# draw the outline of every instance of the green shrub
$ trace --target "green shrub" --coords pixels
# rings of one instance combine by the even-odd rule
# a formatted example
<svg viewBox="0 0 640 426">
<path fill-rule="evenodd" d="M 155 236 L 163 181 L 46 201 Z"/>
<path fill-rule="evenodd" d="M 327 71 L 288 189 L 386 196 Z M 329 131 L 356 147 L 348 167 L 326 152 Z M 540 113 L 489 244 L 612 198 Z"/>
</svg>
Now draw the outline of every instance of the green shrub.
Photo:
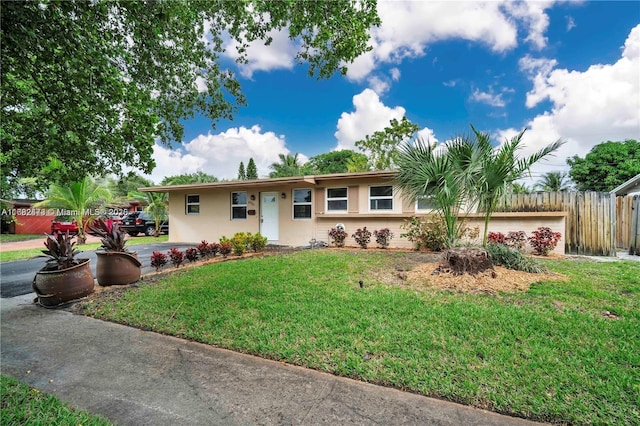
<svg viewBox="0 0 640 426">
<path fill-rule="evenodd" d="M 253 237 L 251 233 L 238 232 L 229 240 L 234 254 L 240 256 L 245 252 L 251 248 Z"/>
<path fill-rule="evenodd" d="M 263 252 L 268 242 L 267 237 L 263 237 L 260 232 L 259 232 L 252 236 L 251 243 L 250 242 L 251 247 L 254 252 Z"/>
<path fill-rule="evenodd" d="M 502 266 L 509 269 L 533 273 L 538 273 L 545 272 L 545 267 L 533 259 L 524 255 L 520 252 L 503 244 L 493 243 L 487 243 L 486 250 L 488 251 L 492 258 L 494 265 Z"/>
<path fill-rule="evenodd" d="M 400 227 L 407 231 L 400 236 L 405 237 L 410 241 L 414 243 L 414 250 L 428 249 L 434 251 L 441 251 L 446 248 L 447 244 L 446 229 L 444 222 L 440 216 L 430 216 L 424 219 L 413 216 L 405 221 Z"/>
</svg>

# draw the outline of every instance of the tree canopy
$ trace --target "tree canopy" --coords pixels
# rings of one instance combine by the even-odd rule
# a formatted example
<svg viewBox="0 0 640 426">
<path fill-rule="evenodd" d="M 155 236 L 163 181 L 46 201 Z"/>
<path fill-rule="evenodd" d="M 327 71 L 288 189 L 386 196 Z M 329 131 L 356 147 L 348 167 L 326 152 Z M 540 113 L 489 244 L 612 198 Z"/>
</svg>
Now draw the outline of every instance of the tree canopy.
<svg viewBox="0 0 640 426">
<path fill-rule="evenodd" d="M 568 181 L 568 174 L 564 172 L 559 172 L 548 172 L 542 175 L 541 179 L 534 186 L 534 188 L 540 190 L 553 192 L 566 191 L 570 189 L 570 184 Z"/>
<path fill-rule="evenodd" d="M 367 157 L 363 154 L 355 152 L 351 150 L 340 150 L 321 154 L 311 157 L 308 162 L 303 167 L 305 175 L 318 174 L 324 174 L 345 173 L 350 171 L 349 166 L 350 164 L 365 163 L 368 161 Z"/>
<path fill-rule="evenodd" d="M 155 138 L 166 144 L 183 139 L 183 121 L 199 114 L 210 119 L 213 128 L 219 118 L 232 118 L 238 106 L 247 103 L 235 74 L 220 62 L 227 41 L 237 41 L 238 63 L 246 63 L 249 43 L 258 40 L 271 44 L 270 30 L 287 30 L 291 38 L 298 41 L 297 61 L 308 64 L 309 75 L 328 78 L 337 71 L 346 73 L 346 66 L 368 49 L 369 29 L 379 23 L 375 0 L 316 2 L 252 1 L 64 1 L 42 0 L 26 2 L 1 2 L 2 29 L 1 38 L 1 87 L 2 99 L 0 137 L 3 141 L 0 159 L 3 199 L 21 177 L 37 177 L 44 188 L 52 180 L 65 183 L 87 175 L 119 174 L 126 166 L 149 173 L 155 166 L 152 156 Z"/>
<path fill-rule="evenodd" d="M 623 142 L 608 141 L 597 145 L 583 158 L 576 155 L 568 159 L 567 163 L 571 166 L 569 173 L 579 191 L 610 191 L 640 173 L 640 142 L 633 140 L 627 140 Z"/>
<path fill-rule="evenodd" d="M 217 182 L 218 178 L 214 176 L 201 171 L 189 174 L 184 174 L 172 176 L 168 176 L 163 179 L 160 184 L 161 186 L 170 185 L 181 185 L 198 183 Z"/>
<path fill-rule="evenodd" d="M 411 122 L 404 116 L 401 121 L 394 119 L 390 120 L 390 125 L 381 131 L 374 132 L 374 135 L 368 135 L 362 140 L 356 142 L 355 146 L 368 155 L 370 168 L 377 170 L 386 170 L 395 167 L 398 157 L 401 144 L 413 138 L 419 129 L 419 126 Z"/>
</svg>

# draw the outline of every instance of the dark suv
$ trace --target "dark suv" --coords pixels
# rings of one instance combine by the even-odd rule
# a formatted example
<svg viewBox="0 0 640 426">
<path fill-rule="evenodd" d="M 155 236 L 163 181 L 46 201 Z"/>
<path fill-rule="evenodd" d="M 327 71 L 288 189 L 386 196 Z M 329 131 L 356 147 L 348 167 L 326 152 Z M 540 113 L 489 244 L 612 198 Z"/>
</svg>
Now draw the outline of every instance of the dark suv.
<svg viewBox="0 0 640 426">
<path fill-rule="evenodd" d="M 148 236 L 153 236 L 155 233 L 155 226 L 156 226 L 154 217 L 150 214 L 145 212 L 133 212 L 126 215 L 122 220 L 121 229 L 132 236 L 136 236 L 140 233 L 143 233 Z M 163 220 L 161 223 L 160 231 L 164 233 L 168 234 L 169 230 L 169 226 L 168 219 Z"/>
</svg>

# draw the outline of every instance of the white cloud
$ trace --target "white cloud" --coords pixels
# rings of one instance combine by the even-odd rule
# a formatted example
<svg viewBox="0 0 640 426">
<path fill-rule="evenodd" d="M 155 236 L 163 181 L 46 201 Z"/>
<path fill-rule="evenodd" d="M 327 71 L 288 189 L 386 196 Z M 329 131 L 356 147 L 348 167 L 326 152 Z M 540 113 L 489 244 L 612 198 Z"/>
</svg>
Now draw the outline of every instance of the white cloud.
<svg viewBox="0 0 640 426">
<path fill-rule="evenodd" d="M 343 112 L 337 123 L 337 131 L 334 133 L 337 140 L 337 150 L 346 149 L 358 150 L 355 147 L 355 142 L 362 139 L 366 136 L 383 129 L 388 126 L 391 119 L 401 120 L 406 111 L 403 107 L 397 106 L 393 108 L 388 107 L 380 101 L 378 94 L 370 89 L 366 89 L 353 97 L 354 112 Z"/>
<path fill-rule="evenodd" d="M 401 73 L 399 69 L 397 68 L 393 68 L 390 70 L 391 76 L 393 81 L 398 81 L 401 75 Z"/>
<path fill-rule="evenodd" d="M 238 166 L 241 161 L 247 166 L 249 158 L 253 158 L 256 164 L 259 176 L 263 177 L 268 175 L 270 164 L 279 161 L 278 154 L 291 154 L 290 150 L 286 147 L 285 138 L 272 132 L 263 132 L 258 125 L 248 128 L 244 127 L 232 128 L 217 134 L 200 135 L 174 150 L 155 145 L 153 158 L 156 160 L 157 166 L 150 177 L 156 183 L 160 182 L 163 177 L 200 171 L 213 175 L 219 178 L 233 179 L 237 177 Z M 301 153 L 299 157 L 303 164 L 309 159 Z"/>
<path fill-rule="evenodd" d="M 274 39 L 271 44 L 266 46 L 262 40 L 257 40 L 249 44 L 247 51 L 248 64 L 238 64 L 241 75 L 246 78 L 251 78 L 255 71 L 268 71 L 276 69 L 292 69 L 295 63 L 295 57 L 299 47 L 295 42 L 289 39 L 288 30 L 284 29 L 280 31 L 272 30 L 266 34 Z M 223 55 L 231 59 L 236 60 L 239 56 L 238 49 L 240 46 L 238 42 L 234 40 L 230 40 L 224 45 L 225 51 Z"/>
<path fill-rule="evenodd" d="M 572 29 L 576 27 L 576 25 L 574 20 L 571 16 L 567 16 L 566 18 L 567 22 L 566 31 L 568 32 L 572 30 Z"/>
<path fill-rule="evenodd" d="M 442 40 L 461 39 L 480 43 L 499 53 L 515 48 L 518 44 L 518 23 L 525 27 L 525 40 L 540 49 L 546 45 L 545 33 L 550 20 L 544 11 L 553 5 L 553 1 L 529 2 L 503 1 L 443 2 L 409 1 L 405 2 L 389 1 L 378 1 L 378 12 L 381 19 L 381 26 L 371 30 L 373 50 L 364 54 L 349 66 L 348 77 L 356 81 L 363 81 L 380 63 L 400 63 L 403 58 L 424 56 L 427 46 Z"/>
<path fill-rule="evenodd" d="M 443 82 L 443 85 L 447 87 L 455 87 L 457 83 L 456 80 L 451 80 Z"/>
<path fill-rule="evenodd" d="M 383 95 L 385 93 L 390 89 L 390 83 L 382 78 L 376 76 L 372 76 L 368 78 L 369 87 L 379 95 Z"/>
<path fill-rule="evenodd" d="M 503 107 L 507 104 L 502 97 L 502 93 L 496 94 L 490 88 L 489 92 L 483 92 L 477 89 L 475 89 L 470 97 L 472 101 L 483 103 L 496 107 Z"/>
<path fill-rule="evenodd" d="M 533 83 L 533 88 L 527 95 L 526 106 L 533 107 L 546 100 L 552 104 L 551 109 L 535 117 L 527 123 L 526 127 L 530 129 L 524 136 L 523 141 L 527 146 L 523 153 L 529 154 L 560 138 L 568 141 L 548 163 L 548 165 L 534 167 L 538 174 L 546 171 L 567 169 L 566 158 L 575 155 L 583 157 L 597 144 L 607 140 L 640 139 L 640 24 L 630 31 L 622 51 L 621 59 L 612 64 L 601 64 L 593 65 L 583 72 L 552 68 L 556 65 L 554 60 L 525 58 L 521 61 L 521 68 L 527 72 Z M 507 135 L 509 130 L 501 132 Z"/>
</svg>

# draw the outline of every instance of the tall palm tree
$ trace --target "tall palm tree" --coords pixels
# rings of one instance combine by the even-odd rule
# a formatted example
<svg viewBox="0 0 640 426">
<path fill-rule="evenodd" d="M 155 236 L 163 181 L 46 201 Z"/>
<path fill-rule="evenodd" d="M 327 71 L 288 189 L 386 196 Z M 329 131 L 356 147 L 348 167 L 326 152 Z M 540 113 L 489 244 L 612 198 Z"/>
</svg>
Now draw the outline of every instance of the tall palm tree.
<svg viewBox="0 0 640 426">
<path fill-rule="evenodd" d="M 301 164 L 299 162 L 299 153 L 295 153 L 294 155 L 286 154 L 279 154 L 280 161 L 272 163 L 269 167 L 272 171 L 269 175 L 269 177 L 273 178 L 294 176 L 298 176 L 302 174 L 301 168 Z"/>
<path fill-rule="evenodd" d="M 481 157 L 478 172 L 474 174 L 474 188 L 479 210 L 484 213 L 484 226 L 483 245 L 486 245 L 488 230 L 488 226 L 491 216 L 495 212 L 498 202 L 513 182 L 523 177 L 529 170 L 532 165 L 553 152 L 563 145 L 565 141 L 559 140 L 545 147 L 528 157 L 521 158 L 517 157 L 517 151 L 522 148 L 522 138 L 526 129 L 497 148 L 492 147 L 489 133 L 482 133 L 471 126 L 475 136 L 475 143 L 480 152 Z"/>
<path fill-rule="evenodd" d="M 568 181 L 568 174 L 564 172 L 546 172 L 542 177 L 540 181 L 536 183 L 535 188 L 544 191 L 555 192 L 566 191 L 570 189 L 570 185 Z"/>
<path fill-rule="evenodd" d="M 85 177 L 83 180 L 66 185 L 52 184 L 46 194 L 46 200 L 34 205 L 34 207 L 38 207 L 53 208 L 68 211 L 69 216 L 73 217 L 77 224 L 78 228 L 78 244 L 84 244 L 86 241 L 86 227 L 91 220 L 99 215 L 99 208 L 110 199 L 110 192 L 105 186 L 94 183 L 89 177 Z"/>
</svg>

